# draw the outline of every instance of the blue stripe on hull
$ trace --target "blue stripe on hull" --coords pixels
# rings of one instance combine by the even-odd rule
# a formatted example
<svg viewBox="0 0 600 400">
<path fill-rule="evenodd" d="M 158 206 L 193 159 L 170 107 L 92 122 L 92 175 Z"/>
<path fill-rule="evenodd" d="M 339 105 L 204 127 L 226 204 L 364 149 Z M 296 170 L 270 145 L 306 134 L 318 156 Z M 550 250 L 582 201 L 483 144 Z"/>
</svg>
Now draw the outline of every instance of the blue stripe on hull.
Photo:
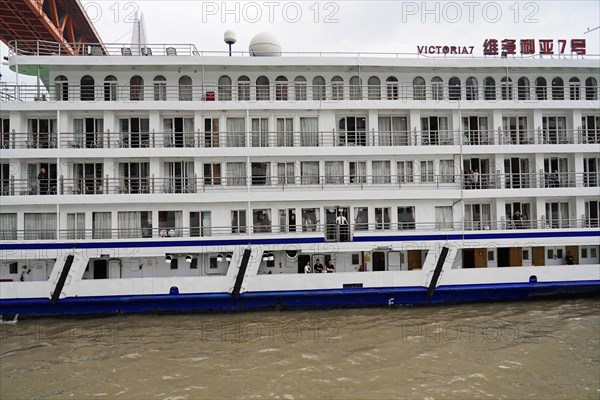
<svg viewBox="0 0 600 400">
<path fill-rule="evenodd" d="M 249 292 L 241 294 L 238 299 L 233 299 L 229 293 L 201 294 L 114 296 L 64 298 L 53 304 L 47 299 L 18 299 L 0 300 L 0 314 L 7 316 L 18 314 L 22 316 L 62 316 L 184 312 L 230 312 L 281 309 L 309 309 L 355 307 L 379 307 L 391 305 L 428 304 L 442 303 L 509 300 L 519 300 L 538 297 L 549 297 L 567 295 L 600 295 L 600 281 L 587 281 L 583 282 L 569 282 L 444 286 L 438 287 L 432 297 L 427 297 L 427 289 L 422 287 L 382 288 L 360 288 L 295 291 Z"/>
</svg>

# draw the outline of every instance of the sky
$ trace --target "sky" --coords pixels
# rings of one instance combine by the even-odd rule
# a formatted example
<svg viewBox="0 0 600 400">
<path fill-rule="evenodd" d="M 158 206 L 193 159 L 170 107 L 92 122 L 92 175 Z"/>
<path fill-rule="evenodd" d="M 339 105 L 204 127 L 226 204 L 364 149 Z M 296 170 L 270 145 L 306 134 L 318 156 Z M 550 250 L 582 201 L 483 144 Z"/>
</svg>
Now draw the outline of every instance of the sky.
<svg viewBox="0 0 600 400">
<path fill-rule="evenodd" d="M 284 52 L 336 51 L 417 54 L 417 46 L 435 46 L 439 45 L 474 46 L 474 55 L 481 55 L 485 39 L 536 39 L 549 39 L 556 40 L 586 39 L 587 54 L 600 54 L 600 29 L 584 34 L 588 30 L 600 26 L 600 1 L 595 1 L 388 1 L 289 1 L 285 0 L 247 1 L 140 0 L 128 1 L 103 0 L 81 1 L 97 31 L 105 43 L 130 43 L 134 13 L 144 14 L 148 42 L 154 44 L 194 44 L 198 50 L 225 51 L 227 47 L 223 40 L 224 31 L 231 29 L 236 32 L 238 41 L 233 47 L 234 51 L 246 51 L 253 36 L 261 32 L 270 32 L 277 38 Z M 2 65 L 3 82 L 14 82 L 14 74 Z M 2 56 L 7 54 L 6 46 L 2 45 L 0 49 Z"/>
</svg>

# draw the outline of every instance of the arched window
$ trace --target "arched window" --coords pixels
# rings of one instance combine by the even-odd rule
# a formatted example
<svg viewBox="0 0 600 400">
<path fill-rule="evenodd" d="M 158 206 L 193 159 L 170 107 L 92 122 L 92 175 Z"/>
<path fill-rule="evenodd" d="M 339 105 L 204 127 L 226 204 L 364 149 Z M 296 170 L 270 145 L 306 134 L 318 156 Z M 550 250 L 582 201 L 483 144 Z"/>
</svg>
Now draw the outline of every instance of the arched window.
<svg viewBox="0 0 600 400">
<path fill-rule="evenodd" d="M 219 77 L 218 82 L 218 100 L 223 101 L 232 101 L 232 81 L 230 77 L 225 75 Z"/>
<path fill-rule="evenodd" d="M 552 99 L 555 100 L 564 100 L 564 83 L 563 79 L 559 77 L 555 77 L 552 81 Z"/>
<path fill-rule="evenodd" d="M 344 96 L 343 78 L 339 76 L 334 76 L 331 81 L 331 88 L 332 100 L 343 100 Z"/>
<path fill-rule="evenodd" d="M 501 90 L 502 100 L 512 100 L 512 79 L 509 77 L 504 76 L 501 80 Z"/>
<path fill-rule="evenodd" d="M 89 75 L 86 75 L 81 78 L 80 85 L 80 97 L 81 101 L 95 101 L 95 83 L 94 78 Z"/>
<path fill-rule="evenodd" d="M 301 76 L 297 76 L 294 81 L 295 99 L 297 101 L 306 100 L 307 98 L 307 82 L 305 77 Z"/>
<path fill-rule="evenodd" d="M 250 99 L 250 78 L 244 75 L 239 77 L 237 82 L 238 98 L 239 101 L 249 101 Z"/>
<path fill-rule="evenodd" d="M 179 94 L 179 100 L 182 101 L 191 101 L 192 99 L 192 80 L 189 76 L 185 75 L 184 75 L 179 78 L 178 86 Z"/>
<path fill-rule="evenodd" d="M 107 101 L 116 101 L 117 99 L 117 79 L 114 75 L 110 75 L 105 77 L 104 82 L 104 100 Z"/>
<path fill-rule="evenodd" d="M 479 95 L 478 97 L 479 92 L 478 87 L 478 80 L 474 77 L 469 77 L 466 81 L 466 100 L 478 100 Z"/>
<path fill-rule="evenodd" d="M 585 82 L 586 100 L 597 100 L 598 98 L 598 93 L 597 80 L 593 77 L 588 77 Z"/>
<path fill-rule="evenodd" d="M 63 75 L 60 75 L 55 78 L 55 99 L 58 101 L 68 101 L 69 99 L 69 93 L 68 82 L 67 78 Z"/>
<path fill-rule="evenodd" d="M 380 80 L 379 78 L 375 76 L 371 76 L 368 80 L 368 99 L 371 100 L 380 100 L 381 98 Z"/>
<path fill-rule="evenodd" d="M 529 100 L 530 98 L 530 84 L 529 79 L 525 77 L 522 77 L 518 79 L 517 87 L 518 85 L 518 100 Z"/>
<path fill-rule="evenodd" d="M 154 101 L 165 101 L 166 99 L 166 94 L 167 90 L 166 83 L 166 79 L 163 75 L 154 76 L 153 83 Z"/>
<path fill-rule="evenodd" d="M 581 98 L 580 89 L 581 83 L 579 79 L 575 77 L 572 77 L 569 81 L 569 86 L 570 100 L 580 100 Z"/>
<path fill-rule="evenodd" d="M 325 80 L 322 76 L 317 76 L 313 79 L 312 83 L 313 87 L 313 100 L 316 100 L 321 101 L 326 99 L 326 95 Z"/>
<path fill-rule="evenodd" d="M 495 79 L 492 77 L 487 76 L 484 80 L 484 99 L 487 100 L 496 100 L 496 86 Z"/>
<path fill-rule="evenodd" d="M 275 80 L 275 99 L 279 101 L 287 101 L 288 99 L 288 81 L 286 77 L 284 76 L 278 76 Z"/>
<path fill-rule="evenodd" d="M 399 97 L 399 89 L 398 80 L 395 76 L 391 76 L 386 79 L 386 89 L 387 99 L 390 100 L 397 100 Z"/>
<path fill-rule="evenodd" d="M 423 78 L 419 76 L 413 79 L 413 99 L 416 100 L 426 100 L 426 86 L 424 78 Z"/>
<path fill-rule="evenodd" d="M 547 84 L 546 79 L 542 77 L 537 77 L 535 83 L 536 96 L 537 100 L 546 100 L 547 98 Z"/>
<path fill-rule="evenodd" d="M 350 99 L 353 100 L 362 100 L 362 81 L 358 76 L 354 76 L 350 78 L 349 85 L 349 89 Z"/>
<path fill-rule="evenodd" d="M 137 101 L 144 100 L 144 81 L 142 77 L 138 75 L 134 75 L 130 80 L 130 101 Z"/>
<path fill-rule="evenodd" d="M 450 100 L 460 100 L 461 98 L 461 82 L 459 78 L 457 77 L 452 77 L 449 81 L 448 96 Z"/>
<path fill-rule="evenodd" d="M 432 78 L 431 82 L 432 86 L 432 94 L 433 100 L 439 101 L 444 99 L 444 86 L 442 78 L 438 76 L 437 76 L 433 78 Z"/>
<path fill-rule="evenodd" d="M 270 83 L 269 79 L 265 76 L 261 76 L 257 78 L 256 83 L 256 100 L 263 101 L 269 101 L 270 99 Z"/>
</svg>

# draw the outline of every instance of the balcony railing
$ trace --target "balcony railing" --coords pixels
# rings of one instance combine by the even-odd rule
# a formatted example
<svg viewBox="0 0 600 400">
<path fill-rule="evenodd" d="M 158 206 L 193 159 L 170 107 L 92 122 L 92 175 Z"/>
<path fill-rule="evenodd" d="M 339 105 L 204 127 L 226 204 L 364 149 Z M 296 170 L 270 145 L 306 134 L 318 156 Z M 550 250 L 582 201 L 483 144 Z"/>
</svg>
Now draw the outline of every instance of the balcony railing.
<svg viewBox="0 0 600 400">
<path fill-rule="evenodd" d="M 165 225 L 157 228 L 149 226 L 136 228 L 84 229 L 10 229 L 2 231 L 0 238 L 4 240 L 47 240 L 66 239 L 71 240 L 96 239 L 100 240 L 108 239 L 155 238 L 167 241 L 179 238 L 238 236 L 258 235 L 265 236 L 281 234 L 290 235 L 323 235 L 327 241 L 352 241 L 355 235 L 375 235 L 379 233 L 388 235 L 394 232 L 413 234 L 419 232 L 444 231 L 456 232 L 465 231 L 509 230 L 516 229 L 530 230 L 598 228 L 600 224 L 600 219 L 596 218 L 566 219 L 554 219 L 543 216 L 539 219 L 534 219 L 516 222 L 504 217 L 493 220 L 479 220 L 424 222 L 407 221 L 399 222 L 357 222 L 341 227 L 334 224 L 313 223 L 309 225 L 280 225 L 265 223 L 250 225 L 195 227 L 181 227 Z"/>
<path fill-rule="evenodd" d="M 598 187 L 600 182 L 600 173 L 549 173 L 541 171 L 537 173 L 480 174 L 476 179 L 471 174 L 447 175 L 422 174 L 397 176 L 385 175 L 338 175 L 332 174 L 276 177 L 260 175 L 233 177 L 186 177 L 160 178 L 151 176 L 143 177 L 111 178 L 105 177 L 65 178 L 61 176 L 44 182 L 35 180 L 8 178 L 1 181 L 1 196 L 58 195 L 97 195 L 120 194 L 186 194 L 217 191 L 249 191 L 263 192 L 267 190 L 279 191 L 334 190 L 435 190 L 439 189 L 456 190 L 464 189 L 470 191 L 497 189 L 516 189 L 549 188 L 547 189 Z"/>
<path fill-rule="evenodd" d="M 433 131 L 342 131 L 280 132 L 276 131 L 260 132 L 156 132 L 124 133 L 103 132 L 78 133 L 66 132 L 60 134 L 60 141 L 56 133 L 0 133 L 0 149 L 91 149 L 114 148 L 142 149 L 147 148 L 202 148 L 263 147 L 275 148 L 290 147 L 363 147 L 436 146 L 464 146 L 463 151 L 468 152 L 469 146 L 516 145 L 544 145 L 589 144 L 596 145 L 600 143 L 600 129 L 539 129 L 521 131 L 498 129 L 494 130 L 462 131 L 445 130 Z"/>
<path fill-rule="evenodd" d="M 19 85 L 7 84 L 0 86 L 0 101 L 93 102 L 162 102 L 169 101 L 188 102 L 192 101 L 233 103 L 234 102 L 256 102 L 262 104 L 270 102 L 300 103 L 311 102 L 368 101 L 411 102 L 456 103 L 460 101 L 464 104 L 481 101 L 502 104 L 533 104 L 545 101 L 554 103 L 568 101 L 598 101 L 598 86 L 567 86 L 536 88 L 532 86 L 521 88 L 515 85 L 509 90 L 503 85 L 482 86 L 414 85 L 410 83 L 403 83 L 372 85 L 361 85 L 335 84 L 313 85 L 306 82 L 278 82 L 261 85 L 247 82 L 231 85 L 219 85 L 213 82 L 205 82 L 201 84 L 177 85 L 167 85 L 165 81 L 136 83 L 111 81 L 92 83 L 83 86 L 79 82 L 55 81 L 48 86 L 23 84 Z"/>
</svg>

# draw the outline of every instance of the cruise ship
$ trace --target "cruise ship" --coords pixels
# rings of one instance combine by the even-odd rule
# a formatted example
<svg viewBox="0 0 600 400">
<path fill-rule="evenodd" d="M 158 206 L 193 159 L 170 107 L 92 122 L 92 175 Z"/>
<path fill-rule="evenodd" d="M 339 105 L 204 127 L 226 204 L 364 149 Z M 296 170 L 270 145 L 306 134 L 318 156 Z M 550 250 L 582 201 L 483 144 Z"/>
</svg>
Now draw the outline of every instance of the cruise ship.
<svg viewBox="0 0 600 400">
<path fill-rule="evenodd" d="M 254 36 L 247 52 L 203 52 L 191 44 L 71 44 L 11 40 L 7 62 L 14 72 L 35 77 L 37 84 L 3 84 L 0 88 L 1 187 L 0 240 L 0 315 L 42 316 L 180 312 L 227 312 L 336 307 L 390 306 L 478 301 L 521 300 L 551 296 L 600 294 L 599 233 L 600 128 L 598 56 L 573 53 L 558 55 L 521 54 L 471 55 L 456 54 L 424 55 L 325 53 L 284 53 L 274 36 L 265 33 Z"/>
</svg>

